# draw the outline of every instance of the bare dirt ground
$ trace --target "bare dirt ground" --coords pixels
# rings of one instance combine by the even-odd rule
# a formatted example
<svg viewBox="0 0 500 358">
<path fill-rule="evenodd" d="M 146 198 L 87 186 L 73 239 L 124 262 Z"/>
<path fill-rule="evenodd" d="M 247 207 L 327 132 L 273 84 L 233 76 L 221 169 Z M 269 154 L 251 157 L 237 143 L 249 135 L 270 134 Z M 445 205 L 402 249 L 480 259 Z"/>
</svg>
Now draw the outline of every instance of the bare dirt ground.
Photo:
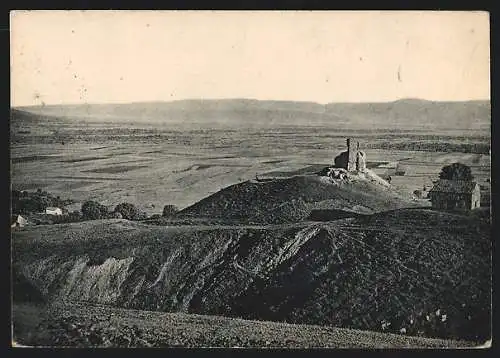
<svg viewBox="0 0 500 358">
<path fill-rule="evenodd" d="M 13 310 L 15 344 L 28 346 L 85 347 L 190 347 L 295 348 L 462 348 L 474 347 L 477 343 L 465 341 L 457 341 L 405 336 L 321 326 L 245 320 L 213 316 L 120 309 L 102 305 L 65 302 L 46 307 L 23 304 L 15 304 Z"/>
</svg>

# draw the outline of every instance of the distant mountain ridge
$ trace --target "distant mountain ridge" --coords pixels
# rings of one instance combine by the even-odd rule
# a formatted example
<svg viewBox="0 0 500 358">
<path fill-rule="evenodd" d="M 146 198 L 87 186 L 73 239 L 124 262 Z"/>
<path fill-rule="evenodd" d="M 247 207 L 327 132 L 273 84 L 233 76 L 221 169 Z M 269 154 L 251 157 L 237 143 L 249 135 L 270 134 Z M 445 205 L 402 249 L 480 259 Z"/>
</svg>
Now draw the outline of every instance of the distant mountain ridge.
<svg viewBox="0 0 500 358">
<path fill-rule="evenodd" d="M 13 113 L 19 115 L 19 111 L 31 113 L 40 117 L 85 118 L 95 120 L 174 122 L 213 123 L 228 125 L 236 125 L 251 121 L 262 124 L 326 125 L 337 124 L 353 127 L 375 126 L 377 128 L 413 128 L 417 127 L 473 129 L 489 129 L 491 121 L 491 104 L 489 100 L 479 100 L 456 102 L 441 102 L 416 99 L 403 99 L 391 102 L 355 103 L 329 103 L 325 105 L 313 102 L 281 101 L 246 99 L 189 99 L 166 102 L 140 102 L 121 104 L 94 104 L 34 106 L 13 108 Z"/>
<path fill-rule="evenodd" d="M 490 124 L 491 120 L 491 105 L 490 101 L 486 101 L 444 102 L 428 101 L 416 99 L 403 99 L 392 102 L 382 103 L 331 103 L 326 105 L 326 113 L 349 117 L 352 122 L 369 122 L 374 124 L 379 123 L 398 125 L 402 125 L 417 121 L 423 124 L 433 125 L 441 127 L 451 127 L 464 128 L 471 127 L 475 128 L 479 126 L 487 128 Z"/>
</svg>

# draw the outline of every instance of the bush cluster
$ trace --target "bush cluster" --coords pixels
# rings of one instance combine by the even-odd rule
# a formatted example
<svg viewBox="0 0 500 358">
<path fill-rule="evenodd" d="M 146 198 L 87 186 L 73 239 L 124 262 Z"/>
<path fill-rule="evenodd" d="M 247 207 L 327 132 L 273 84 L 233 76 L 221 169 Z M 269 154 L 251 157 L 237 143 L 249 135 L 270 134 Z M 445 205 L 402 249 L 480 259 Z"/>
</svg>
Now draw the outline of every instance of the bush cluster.
<svg viewBox="0 0 500 358">
<path fill-rule="evenodd" d="M 58 196 L 55 197 L 47 192 L 39 189 L 35 192 L 32 192 L 13 190 L 11 194 L 11 198 L 12 212 L 22 214 L 30 214 L 43 212 L 46 208 L 51 206 L 56 207 L 63 207 L 72 203 L 74 201 L 67 199 L 62 199 Z"/>
</svg>

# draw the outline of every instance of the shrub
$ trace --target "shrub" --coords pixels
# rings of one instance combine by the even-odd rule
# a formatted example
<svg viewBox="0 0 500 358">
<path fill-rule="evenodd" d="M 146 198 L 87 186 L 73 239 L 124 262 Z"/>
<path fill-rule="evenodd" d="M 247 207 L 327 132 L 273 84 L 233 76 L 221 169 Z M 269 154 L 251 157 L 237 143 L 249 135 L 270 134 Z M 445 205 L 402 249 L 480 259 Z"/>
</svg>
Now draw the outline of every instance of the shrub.
<svg viewBox="0 0 500 358">
<path fill-rule="evenodd" d="M 80 211 L 76 210 L 76 211 L 71 212 L 58 216 L 54 216 L 49 219 L 53 224 L 70 223 L 83 221 L 84 219 L 82 214 Z"/>
<path fill-rule="evenodd" d="M 41 190 L 37 190 L 37 192 L 30 193 L 25 191 L 21 192 L 17 190 L 12 191 L 11 199 L 12 211 L 16 213 L 28 214 L 35 213 L 39 213 L 44 211 L 46 207 L 52 206 L 61 207 L 64 211 L 64 206 L 72 203 L 73 201 L 68 199 L 64 200 L 59 197 L 55 197 L 48 193 Z"/>
<path fill-rule="evenodd" d="M 471 181 L 473 178 L 470 167 L 464 164 L 460 163 L 453 163 L 453 164 L 445 166 L 441 169 L 439 176 L 440 179 L 455 180 L 460 180 Z"/>
<path fill-rule="evenodd" d="M 82 206 L 81 210 L 83 217 L 83 218 L 87 219 L 94 220 L 105 218 L 108 214 L 108 212 L 107 208 L 103 205 L 95 201 L 86 201 Z"/>
<path fill-rule="evenodd" d="M 144 220 L 148 218 L 148 217 L 147 213 L 143 211 L 139 211 L 138 215 L 136 216 L 135 220 Z"/>
<path fill-rule="evenodd" d="M 121 213 L 119 212 L 113 211 L 115 212 L 112 212 L 109 216 L 109 218 L 114 219 L 122 219 L 123 217 Z"/>
<path fill-rule="evenodd" d="M 68 214 L 68 216 L 69 220 L 74 221 L 81 221 L 83 218 L 83 216 L 81 212 L 77 210 L 74 211 Z"/>
<path fill-rule="evenodd" d="M 165 205 L 163 209 L 162 217 L 169 217 L 174 215 L 180 210 L 174 205 Z"/>
<path fill-rule="evenodd" d="M 121 214 L 124 219 L 131 220 L 138 220 L 141 214 L 140 213 L 139 209 L 134 205 L 130 203 L 120 203 L 115 207 L 114 212 L 119 213 Z"/>
</svg>

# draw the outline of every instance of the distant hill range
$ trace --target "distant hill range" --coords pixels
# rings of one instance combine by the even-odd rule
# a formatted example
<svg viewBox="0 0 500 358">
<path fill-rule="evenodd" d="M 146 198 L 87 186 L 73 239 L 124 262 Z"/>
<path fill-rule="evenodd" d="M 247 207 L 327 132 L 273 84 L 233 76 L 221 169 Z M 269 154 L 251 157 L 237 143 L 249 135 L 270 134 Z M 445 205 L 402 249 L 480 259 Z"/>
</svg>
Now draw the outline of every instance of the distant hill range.
<svg viewBox="0 0 500 358">
<path fill-rule="evenodd" d="M 45 118 L 73 118 L 102 121 L 135 121 L 172 123 L 181 122 L 229 126 L 270 125 L 338 126 L 342 127 L 359 128 L 369 126 L 379 128 L 441 128 L 464 129 L 489 129 L 491 121 L 491 101 L 436 102 L 418 99 L 404 99 L 391 102 L 369 103 L 331 103 L 324 105 L 312 102 L 276 101 L 269 101 L 249 99 L 200 100 L 194 99 L 168 102 L 144 102 L 121 104 L 101 104 L 55 105 L 17 107 L 12 110 L 12 120 L 26 118 L 43 120 Z"/>
</svg>

